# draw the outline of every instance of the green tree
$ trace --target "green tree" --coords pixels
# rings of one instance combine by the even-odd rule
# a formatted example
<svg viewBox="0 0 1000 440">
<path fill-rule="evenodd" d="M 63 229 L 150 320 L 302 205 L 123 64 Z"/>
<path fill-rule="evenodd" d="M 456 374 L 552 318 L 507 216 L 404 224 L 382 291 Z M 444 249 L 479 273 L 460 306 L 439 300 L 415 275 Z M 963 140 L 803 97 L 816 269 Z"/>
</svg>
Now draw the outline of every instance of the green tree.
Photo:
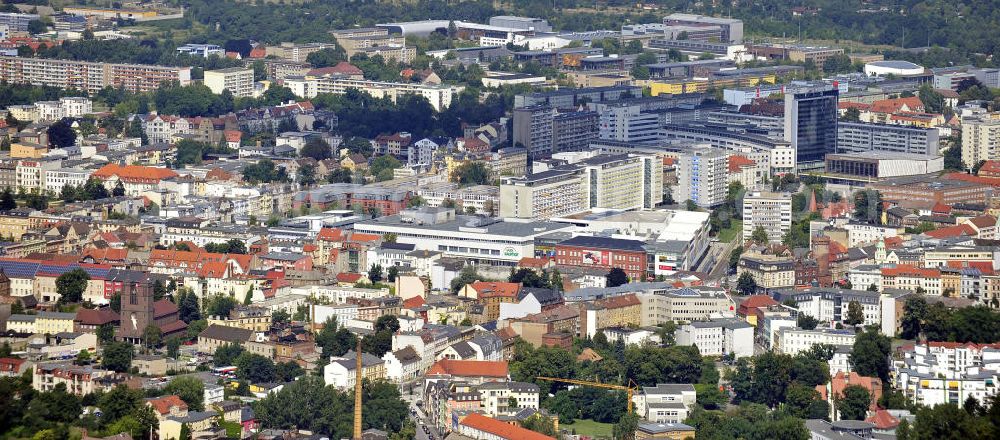
<svg viewBox="0 0 1000 440">
<path fill-rule="evenodd" d="M 59 303 L 72 303 L 81 302 L 83 294 L 87 287 L 90 276 L 87 272 L 79 268 L 61 274 L 56 280 L 56 291 L 60 296 Z"/>
<path fill-rule="evenodd" d="M 884 383 L 888 380 L 889 366 L 889 357 L 891 346 L 891 342 L 888 337 L 881 335 L 874 327 L 862 332 L 857 335 L 851 352 L 850 361 L 855 371 L 864 376 L 872 376 L 879 377 Z"/>
<path fill-rule="evenodd" d="M 179 312 L 179 316 L 182 321 L 189 324 L 194 321 L 200 320 L 201 316 L 199 300 L 196 294 L 188 288 L 180 288 L 177 293 L 177 301 Z"/>
<path fill-rule="evenodd" d="M 848 310 L 847 315 L 845 321 L 844 319 L 845 324 L 852 325 L 856 326 L 864 323 L 865 319 L 864 320 L 863 308 L 861 304 L 857 301 L 850 301 L 848 304 Z"/>
<path fill-rule="evenodd" d="M 845 111 L 843 116 L 841 116 L 840 120 L 847 122 L 860 122 L 860 110 L 854 107 L 850 107 Z"/>
<path fill-rule="evenodd" d="M 76 138 L 76 133 L 71 126 L 71 121 L 68 119 L 63 119 L 50 125 L 46 132 L 48 136 L 50 146 L 56 148 L 66 148 L 74 145 Z"/>
<path fill-rule="evenodd" d="M 881 220 L 882 204 L 881 194 L 877 191 L 873 190 L 863 190 L 855 193 L 855 217 L 860 220 L 872 224 L 880 224 Z"/>
<path fill-rule="evenodd" d="M 79 351 L 74 361 L 74 365 L 89 365 L 92 359 L 89 350 L 84 349 Z"/>
<path fill-rule="evenodd" d="M 0 211 L 6 211 L 17 208 L 17 204 L 13 194 L 8 186 L 3 191 L 0 195 Z"/>
<path fill-rule="evenodd" d="M 132 344 L 125 342 L 112 342 L 104 346 L 102 356 L 101 364 L 103 368 L 118 372 L 126 372 L 130 369 L 133 356 L 133 348 Z"/>
<path fill-rule="evenodd" d="M 167 356 L 176 359 L 179 353 L 179 349 L 182 343 L 181 337 L 175 335 L 170 337 L 166 340 Z"/>
<path fill-rule="evenodd" d="M 226 344 L 218 347 L 213 354 L 213 360 L 216 367 L 232 366 L 237 358 L 245 352 L 242 346 L 235 344 Z"/>
<path fill-rule="evenodd" d="M 837 400 L 836 405 L 842 420 L 865 420 L 868 409 L 871 404 L 871 396 L 867 389 L 859 385 L 850 385 L 844 388 L 842 396 Z"/>
<path fill-rule="evenodd" d="M 383 280 L 383 269 L 381 265 L 376 264 L 372 264 L 368 272 L 368 276 L 369 280 L 373 283 L 377 283 Z"/>
<path fill-rule="evenodd" d="M 829 419 L 829 403 L 823 400 L 819 392 L 812 388 L 797 383 L 793 383 L 787 387 L 785 405 L 794 417 L 805 419 Z"/>
<path fill-rule="evenodd" d="M 277 310 L 271 313 L 271 320 L 273 324 L 283 324 L 291 322 L 291 315 L 287 312 L 283 310 Z"/>
<path fill-rule="evenodd" d="M 144 343 L 147 347 L 152 348 L 158 346 L 162 341 L 162 332 L 160 328 L 153 324 L 149 324 L 143 331 L 142 337 Z"/>
<path fill-rule="evenodd" d="M 491 172 L 485 163 L 477 161 L 464 163 L 456 168 L 451 177 L 452 181 L 458 183 L 463 186 L 478 185 L 485 185 L 491 183 Z"/>
<path fill-rule="evenodd" d="M 164 388 L 165 394 L 174 394 L 181 398 L 188 406 L 190 411 L 204 411 L 204 385 L 202 381 L 190 376 L 180 376 L 172 379 Z"/>
<path fill-rule="evenodd" d="M 757 292 L 758 286 L 753 276 L 748 272 L 743 272 L 739 277 L 737 281 L 737 289 L 741 294 L 746 295 L 751 295 Z"/>
<path fill-rule="evenodd" d="M 321 161 L 333 157 L 332 147 L 324 140 L 317 136 L 309 139 L 300 152 L 300 157 L 309 157 Z"/>
<path fill-rule="evenodd" d="M 818 324 L 818 320 L 807 314 L 799 313 L 797 320 L 797 326 L 805 330 L 814 330 Z"/>
<path fill-rule="evenodd" d="M 274 381 L 276 376 L 276 370 L 273 361 L 263 356 L 254 353 L 244 352 L 235 359 L 234 364 L 237 368 L 237 376 L 252 383 L 261 383 Z"/>
<path fill-rule="evenodd" d="M 109 323 L 102 325 L 98 327 L 96 331 L 96 335 L 99 341 L 102 345 L 106 345 L 114 340 L 115 329 L 113 324 Z"/>
<path fill-rule="evenodd" d="M 765 244 L 769 242 L 769 238 L 767 233 L 763 226 L 757 226 L 752 233 L 751 238 L 752 241 L 759 244 Z"/>
<path fill-rule="evenodd" d="M 629 278 L 625 271 L 619 267 L 613 267 L 606 276 L 606 283 L 607 287 L 615 287 L 630 283 L 629 282 Z"/>
</svg>

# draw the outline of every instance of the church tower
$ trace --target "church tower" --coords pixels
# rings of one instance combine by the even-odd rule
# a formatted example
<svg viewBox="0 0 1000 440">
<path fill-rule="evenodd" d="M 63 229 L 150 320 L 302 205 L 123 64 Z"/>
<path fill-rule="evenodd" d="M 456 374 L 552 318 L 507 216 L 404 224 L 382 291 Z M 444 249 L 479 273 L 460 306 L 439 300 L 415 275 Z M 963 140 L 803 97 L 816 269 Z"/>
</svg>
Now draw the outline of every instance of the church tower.
<svg viewBox="0 0 1000 440">
<path fill-rule="evenodd" d="M 127 283 L 121 293 L 120 324 L 118 336 L 120 340 L 136 343 L 140 343 L 145 329 L 149 325 L 154 323 L 154 296 L 151 283 L 146 279 Z"/>
</svg>

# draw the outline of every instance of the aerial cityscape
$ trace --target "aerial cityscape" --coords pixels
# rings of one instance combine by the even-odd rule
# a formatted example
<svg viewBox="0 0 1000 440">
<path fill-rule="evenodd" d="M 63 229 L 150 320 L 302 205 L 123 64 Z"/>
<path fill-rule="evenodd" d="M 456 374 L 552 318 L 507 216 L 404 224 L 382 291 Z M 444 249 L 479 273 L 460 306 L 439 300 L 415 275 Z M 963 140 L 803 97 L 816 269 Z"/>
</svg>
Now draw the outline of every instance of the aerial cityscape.
<svg viewBox="0 0 1000 440">
<path fill-rule="evenodd" d="M 987 0 L 6 0 L 0 3 L 0 440 L 1000 440 L 1000 57 L 1000 3 Z"/>
</svg>

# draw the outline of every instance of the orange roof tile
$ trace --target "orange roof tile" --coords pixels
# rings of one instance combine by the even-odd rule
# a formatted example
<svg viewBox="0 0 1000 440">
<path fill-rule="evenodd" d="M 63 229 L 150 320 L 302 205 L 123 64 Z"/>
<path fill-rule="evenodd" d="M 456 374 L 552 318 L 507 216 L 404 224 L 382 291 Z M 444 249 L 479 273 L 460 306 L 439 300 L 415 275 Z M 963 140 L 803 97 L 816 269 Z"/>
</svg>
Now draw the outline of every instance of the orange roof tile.
<svg viewBox="0 0 1000 440">
<path fill-rule="evenodd" d="M 912 97 L 889 99 L 876 101 L 872 103 L 872 111 L 879 113 L 894 113 L 902 110 L 904 105 L 912 112 L 922 112 L 924 108 L 923 104 L 919 97 L 914 96 Z"/>
<path fill-rule="evenodd" d="M 154 180 L 161 180 L 178 176 L 177 172 L 164 168 L 151 167 L 135 165 L 131 165 L 121 166 L 113 163 L 103 166 L 91 175 L 103 179 L 107 179 L 113 176 L 117 176 L 121 179 Z"/>
<path fill-rule="evenodd" d="M 969 220 L 969 223 L 980 229 L 985 228 L 991 227 L 995 227 L 997 223 L 997 218 L 991 215 L 980 215 Z"/>
<path fill-rule="evenodd" d="M 336 275 L 337 282 L 357 283 L 361 279 L 363 275 L 358 273 L 349 273 L 343 272 Z"/>
<path fill-rule="evenodd" d="M 975 176 L 963 173 L 954 172 L 946 174 L 943 176 L 945 180 L 957 180 L 986 185 L 997 187 L 1000 187 L 1000 178 L 992 177 Z"/>
<path fill-rule="evenodd" d="M 977 235 L 976 231 L 968 224 L 957 225 L 945 227 L 925 232 L 926 235 L 931 237 L 940 239 L 942 238 L 957 237 L 962 235 L 973 236 Z"/>
<path fill-rule="evenodd" d="M 148 403 L 152 406 L 154 410 L 163 415 L 169 414 L 172 407 L 178 407 L 186 410 L 188 407 L 186 403 L 176 395 L 169 395 L 147 400 Z"/>
<path fill-rule="evenodd" d="M 521 287 L 520 283 L 502 282 L 494 282 L 478 281 L 470 284 L 470 287 L 476 291 L 479 297 L 492 297 L 496 296 L 505 297 L 516 297 L 517 294 Z"/>
<path fill-rule="evenodd" d="M 896 428 L 900 424 L 900 420 L 892 415 L 885 409 L 878 409 L 873 416 L 867 418 L 865 421 L 874 424 L 876 429 L 883 430 L 891 430 Z"/>
<path fill-rule="evenodd" d="M 321 228 L 317 236 L 317 240 L 330 241 L 341 241 L 343 238 L 343 230 L 336 228 Z"/>
<path fill-rule="evenodd" d="M 505 440 L 554 440 L 554 438 L 519 426 L 503 422 L 483 415 L 478 413 L 471 413 L 459 422 L 459 423 L 475 430 L 484 432 Z"/>
<path fill-rule="evenodd" d="M 419 296 L 414 296 L 403 301 L 403 308 L 410 309 L 416 308 L 422 306 L 426 304 L 426 302 L 423 297 Z"/>
<path fill-rule="evenodd" d="M 985 173 L 991 173 L 996 174 L 1000 173 L 1000 160 L 986 160 L 980 168 L 979 171 L 980 174 Z"/>
<path fill-rule="evenodd" d="M 464 377 L 487 377 L 506 378 L 509 373 L 507 361 L 495 361 L 461 360 L 443 359 L 438 361 L 427 371 L 426 375 L 448 375 Z"/>
<path fill-rule="evenodd" d="M 617 296 L 596 300 L 591 304 L 595 307 L 610 309 L 627 307 L 641 305 L 641 302 L 635 294 L 629 294 L 625 295 Z"/>
<path fill-rule="evenodd" d="M 728 168 L 729 172 L 739 172 L 741 168 L 748 166 L 756 165 L 756 162 L 744 156 L 736 154 L 729 156 L 728 164 Z"/>
<path fill-rule="evenodd" d="M 936 278 L 940 277 L 940 271 L 936 269 L 922 268 L 914 266 L 900 265 L 893 268 L 882 268 L 881 272 L 883 276 L 918 276 L 928 278 Z"/>
</svg>

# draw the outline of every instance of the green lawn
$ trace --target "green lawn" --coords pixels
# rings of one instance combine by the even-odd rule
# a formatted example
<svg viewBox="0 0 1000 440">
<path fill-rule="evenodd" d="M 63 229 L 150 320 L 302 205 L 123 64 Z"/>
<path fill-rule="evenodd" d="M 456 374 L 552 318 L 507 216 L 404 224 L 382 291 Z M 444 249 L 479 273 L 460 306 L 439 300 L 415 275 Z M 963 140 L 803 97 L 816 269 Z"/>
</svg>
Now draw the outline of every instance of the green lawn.
<svg viewBox="0 0 1000 440">
<path fill-rule="evenodd" d="M 587 419 L 576 419 L 573 424 L 560 423 L 559 426 L 560 430 L 565 430 L 572 433 L 575 430 L 576 435 L 583 435 L 595 438 L 611 438 L 612 436 L 613 424 L 607 423 L 602 423 Z"/>
<path fill-rule="evenodd" d="M 722 242 L 729 243 L 739 235 L 742 233 L 742 221 L 737 219 L 732 219 L 730 228 L 720 230 L 717 238 Z"/>
</svg>

